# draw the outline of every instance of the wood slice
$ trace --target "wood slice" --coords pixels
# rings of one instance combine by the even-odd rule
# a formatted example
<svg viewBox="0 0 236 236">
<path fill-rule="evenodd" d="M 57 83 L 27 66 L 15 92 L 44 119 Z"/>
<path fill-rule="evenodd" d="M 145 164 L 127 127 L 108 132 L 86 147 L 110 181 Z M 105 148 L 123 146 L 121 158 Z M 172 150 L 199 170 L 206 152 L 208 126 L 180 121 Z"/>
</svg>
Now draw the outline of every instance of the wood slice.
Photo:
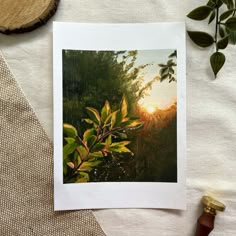
<svg viewBox="0 0 236 236">
<path fill-rule="evenodd" d="M 54 14 L 58 6 L 59 0 L 0 0 L 0 32 L 7 34 L 14 33 L 21 33 L 31 31 L 40 26 L 46 23 L 50 17 Z"/>
</svg>

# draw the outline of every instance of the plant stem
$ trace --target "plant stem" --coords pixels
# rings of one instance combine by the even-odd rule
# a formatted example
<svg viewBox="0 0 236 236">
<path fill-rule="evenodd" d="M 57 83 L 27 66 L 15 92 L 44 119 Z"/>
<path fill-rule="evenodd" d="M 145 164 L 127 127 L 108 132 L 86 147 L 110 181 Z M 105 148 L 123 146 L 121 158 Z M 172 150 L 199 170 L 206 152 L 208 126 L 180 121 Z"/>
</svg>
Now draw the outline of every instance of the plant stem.
<svg viewBox="0 0 236 236">
<path fill-rule="evenodd" d="M 108 136 L 114 132 L 120 131 L 125 129 L 124 128 L 118 127 L 117 127 L 113 129 L 109 131 L 108 131 L 99 138 L 97 142 L 100 142 L 101 141 Z"/>
<path fill-rule="evenodd" d="M 78 136 L 77 137 L 78 141 L 84 146 L 87 151 L 89 151 L 88 147 L 87 146 L 82 139 Z"/>
<path fill-rule="evenodd" d="M 219 20 L 219 8 L 217 5 L 216 10 L 216 21 L 215 34 L 215 38 L 216 52 L 218 52 L 217 41 L 218 43 L 218 33 L 219 23 L 220 25 Z"/>
<path fill-rule="evenodd" d="M 236 5 L 236 0 L 234 2 L 234 9 L 233 16 L 235 16 L 236 10 L 235 11 Z"/>
</svg>

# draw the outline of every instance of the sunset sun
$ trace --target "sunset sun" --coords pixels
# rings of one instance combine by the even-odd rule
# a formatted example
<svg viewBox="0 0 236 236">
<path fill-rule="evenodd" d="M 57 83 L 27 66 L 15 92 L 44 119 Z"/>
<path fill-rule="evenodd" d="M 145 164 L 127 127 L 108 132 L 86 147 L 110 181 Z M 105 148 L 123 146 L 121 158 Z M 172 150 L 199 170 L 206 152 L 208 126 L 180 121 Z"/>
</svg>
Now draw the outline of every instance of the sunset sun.
<svg viewBox="0 0 236 236">
<path fill-rule="evenodd" d="M 148 113 L 151 114 L 155 112 L 156 108 L 154 105 L 148 105 L 145 107 Z"/>
</svg>

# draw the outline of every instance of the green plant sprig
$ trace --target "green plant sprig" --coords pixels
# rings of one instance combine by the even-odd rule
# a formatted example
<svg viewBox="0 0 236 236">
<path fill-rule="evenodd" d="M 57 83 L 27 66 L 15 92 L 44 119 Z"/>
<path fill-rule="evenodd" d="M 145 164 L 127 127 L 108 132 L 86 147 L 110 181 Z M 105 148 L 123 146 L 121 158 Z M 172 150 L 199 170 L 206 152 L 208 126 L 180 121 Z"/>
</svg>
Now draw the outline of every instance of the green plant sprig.
<svg viewBox="0 0 236 236">
<path fill-rule="evenodd" d="M 189 36 L 194 43 L 200 47 L 205 48 L 210 46 L 215 45 L 215 51 L 210 57 L 210 61 L 211 67 L 216 78 L 218 73 L 224 65 L 226 60 L 225 55 L 221 52 L 227 47 L 229 43 L 236 44 L 236 15 L 235 17 L 236 9 L 236 0 L 209 0 L 206 4 L 197 8 L 193 10 L 187 15 L 190 19 L 200 21 L 207 19 L 209 16 L 208 25 L 215 21 L 215 32 L 213 36 L 206 32 L 198 31 L 187 31 Z"/>
<path fill-rule="evenodd" d="M 177 57 L 177 50 L 173 50 L 175 51 L 168 56 L 169 59 L 166 64 L 159 64 L 159 67 L 161 67 L 160 72 L 159 70 L 160 76 L 160 82 L 165 81 L 163 80 L 169 79 L 169 83 L 173 82 L 177 82 L 176 75 L 176 67 L 177 65 L 174 59 L 178 58 Z"/>
<path fill-rule="evenodd" d="M 90 182 L 90 172 L 93 172 L 95 168 L 104 164 L 105 160 L 109 155 L 113 158 L 119 158 L 117 154 L 128 153 L 133 154 L 131 150 L 127 146 L 130 142 L 126 133 L 128 131 L 137 130 L 143 127 L 143 123 L 137 117 L 135 118 L 129 117 L 128 110 L 128 103 L 126 97 L 123 96 L 119 110 L 112 111 L 109 102 L 106 101 L 101 111 L 101 112 L 92 107 L 86 107 L 87 112 L 89 117 L 83 120 L 91 127 L 85 131 L 81 137 L 80 137 L 76 128 L 70 124 L 63 124 L 63 129 L 64 139 L 66 143 L 63 147 L 63 167 L 64 183 L 73 183 Z M 119 141 L 116 140 L 117 136 Z"/>
</svg>

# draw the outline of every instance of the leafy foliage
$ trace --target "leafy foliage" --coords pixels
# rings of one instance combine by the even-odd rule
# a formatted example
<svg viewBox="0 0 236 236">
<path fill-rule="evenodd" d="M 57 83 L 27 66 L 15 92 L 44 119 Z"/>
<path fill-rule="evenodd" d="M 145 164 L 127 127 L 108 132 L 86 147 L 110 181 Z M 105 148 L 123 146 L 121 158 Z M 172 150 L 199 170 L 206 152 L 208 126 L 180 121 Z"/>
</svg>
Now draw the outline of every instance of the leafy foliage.
<svg viewBox="0 0 236 236">
<path fill-rule="evenodd" d="M 223 50 L 229 45 L 227 43 L 236 44 L 236 15 L 235 17 L 236 9 L 236 1 L 230 0 L 210 0 L 203 6 L 201 6 L 193 10 L 187 15 L 190 19 L 199 21 L 207 19 L 209 16 L 208 24 L 211 24 L 215 19 L 215 35 L 213 36 L 208 33 L 199 31 L 188 31 L 188 35 L 195 44 L 203 48 L 211 46 L 215 43 L 215 53 L 212 54 L 210 58 L 210 64 L 216 78 L 218 73 L 224 65 L 226 59 L 224 54 L 218 50 Z"/>
<path fill-rule="evenodd" d="M 188 31 L 188 34 L 192 41 L 196 44 L 201 47 L 207 47 L 211 46 L 214 42 L 214 38 L 209 34 L 204 32 L 196 31 Z"/>
<path fill-rule="evenodd" d="M 152 81 L 145 83 L 143 78 L 142 71 L 150 65 L 148 64 L 137 66 L 136 67 L 137 51 L 85 51 L 63 50 L 63 101 L 64 107 L 63 112 L 63 116 L 70 119 L 64 121 L 78 127 L 78 134 L 81 136 L 87 127 L 83 124 L 82 120 L 87 114 L 83 108 L 88 106 L 95 107 L 100 110 L 104 101 L 109 100 L 114 110 L 118 109 L 120 103 L 119 99 L 125 93 L 129 104 L 134 104 L 145 95 L 147 91 L 151 88 L 152 84 L 159 80 L 159 77 L 152 80 Z M 129 106 L 128 111 L 132 113 L 137 108 L 134 106 Z M 74 107 L 78 107 L 75 111 Z"/>
<path fill-rule="evenodd" d="M 223 38 L 217 42 L 217 48 L 220 49 L 225 49 L 227 46 L 229 41 L 229 37 L 227 36 Z"/>
<path fill-rule="evenodd" d="M 100 113 L 97 109 L 90 107 L 86 107 L 87 113 L 89 117 L 84 120 L 91 126 L 83 134 L 80 138 L 76 129 L 76 128 L 69 124 L 64 124 L 63 127 L 64 139 L 66 143 L 63 148 L 63 165 L 64 183 L 74 183 L 89 182 L 90 178 L 89 173 L 104 163 L 106 159 L 111 157 L 115 159 L 120 157 L 116 154 L 127 153 L 133 155 L 132 151 L 127 146 L 131 143 L 127 139 L 126 131 L 133 131 L 142 128 L 143 124 L 138 118 L 132 118 L 128 116 L 128 103 L 127 98 L 123 95 L 119 108 L 113 112 L 107 99 Z M 119 140 L 115 139 L 119 136 Z"/>
<path fill-rule="evenodd" d="M 166 64 L 159 64 L 159 67 L 161 67 L 160 72 L 160 82 L 165 81 L 163 80 L 169 79 L 169 83 L 173 82 L 171 81 L 176 81 L 175 69 L 177 65 L 173 58 L 177 58 L 177 50 L 176 50 L 171 54 L 169 55 L 169 59 Z"/>
<path fill-rule="evenodd" d="M 210 60 L 213 71 L 216 77 L 217 74 L 223 66 L 225 62 L 225 57 L 223 53 L 219 52 L 215 52 L 211 57 Z"/>
<path fill-rule="evenodd" d="M 207 18 L 212 11 L 212 7 L 208 6 L 201 6 L 197 8 L 190 12 L 187 16 L 192 19 L 195 20 L 203 20 Z"/>
</svg>

